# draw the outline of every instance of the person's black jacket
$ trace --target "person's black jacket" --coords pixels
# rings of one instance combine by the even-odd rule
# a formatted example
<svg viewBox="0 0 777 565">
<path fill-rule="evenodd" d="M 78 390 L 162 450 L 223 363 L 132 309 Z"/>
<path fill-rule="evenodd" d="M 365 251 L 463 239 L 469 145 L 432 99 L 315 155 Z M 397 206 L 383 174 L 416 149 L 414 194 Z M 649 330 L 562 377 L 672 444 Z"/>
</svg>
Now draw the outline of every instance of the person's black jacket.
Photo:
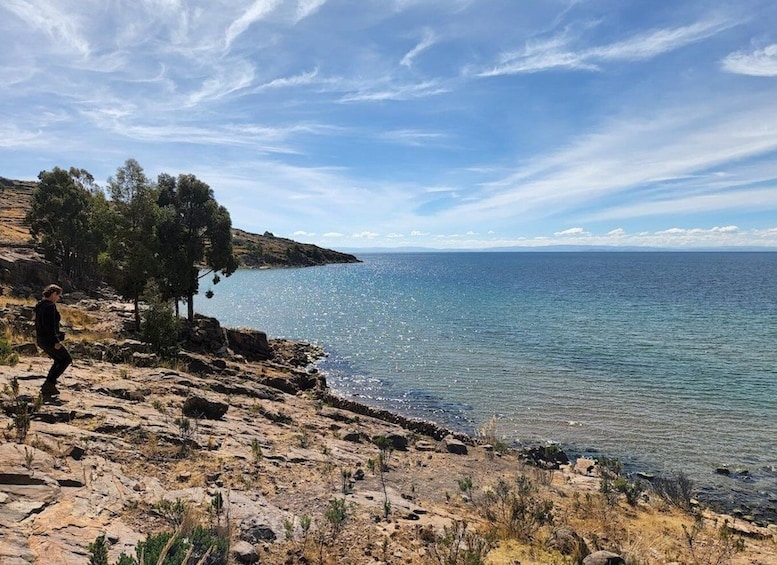
<svg viewBox="0 0 777 565">
<path fill-rule="evenodd" d="M 54 302 L 46 299 L 41 299 L 34 308 L 35 314 L 35 323 L 37 342 L 41 347 L 50 347 L 61 341 L 64 337 L 59 328 L 61 317 Z"/>
</svg>

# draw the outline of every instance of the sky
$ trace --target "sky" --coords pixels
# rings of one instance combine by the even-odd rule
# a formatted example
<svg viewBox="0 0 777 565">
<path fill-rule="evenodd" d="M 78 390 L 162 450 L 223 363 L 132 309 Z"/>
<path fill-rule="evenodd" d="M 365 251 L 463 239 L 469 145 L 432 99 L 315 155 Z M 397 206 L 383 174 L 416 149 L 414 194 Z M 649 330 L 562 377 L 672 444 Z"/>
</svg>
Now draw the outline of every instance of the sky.
<svg viewBox="0 0 777 565">
<path fill-rule="evenodd" d="M 103 187 L 128 158 L 137 160 L 151 180 L 161 174 L 194 174 L 212 188 L 217 201 L 230 211 L 233 227 L 338 249 L 393 248 L 476 249 L 557 245 L 601 245 L 682 248 L 751 246 L 777 249 L 777 2 L 770 0 L 182 0 L 3 0 L 0 5 L 0 177 L 27 180 L 55 167 L 87 169 Z"/>
</svg>

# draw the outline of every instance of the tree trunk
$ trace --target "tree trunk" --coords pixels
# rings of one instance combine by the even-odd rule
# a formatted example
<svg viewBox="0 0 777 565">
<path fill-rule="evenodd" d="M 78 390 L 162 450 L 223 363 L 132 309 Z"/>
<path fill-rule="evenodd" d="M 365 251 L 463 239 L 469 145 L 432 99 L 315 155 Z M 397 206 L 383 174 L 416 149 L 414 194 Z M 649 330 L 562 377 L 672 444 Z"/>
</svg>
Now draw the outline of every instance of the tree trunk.
<svg viewBox="0 0 777 565">
<path fill-rule="evenodd" d="M 190 326 L 193 325 L 194 317 L 193 293 L 190 291 L 187 298 L 187 319 Z"/>
<path fill-rule="evenodd" d="M 139 297 L 135 295 L 134 300 L 134 308 L 135 328 L 136 332 L 139 332 L 141 328 L 141 320 L 139 310 Z"/>
</svg>

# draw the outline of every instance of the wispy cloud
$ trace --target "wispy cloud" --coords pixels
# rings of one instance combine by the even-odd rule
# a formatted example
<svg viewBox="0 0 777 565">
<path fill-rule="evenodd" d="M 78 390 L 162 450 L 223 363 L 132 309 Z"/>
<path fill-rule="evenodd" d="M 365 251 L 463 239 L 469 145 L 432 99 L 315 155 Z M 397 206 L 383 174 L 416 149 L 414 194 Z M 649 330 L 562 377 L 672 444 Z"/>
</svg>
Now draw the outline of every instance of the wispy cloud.
<svg viewBox="0 0 777 565">
<path fill-rule="evenodd" d="M 263 19 L 275 10 L 278 5 L 281 4 L 281 0 L 255 0 L 251 6 L 237 19 L 230 24 L 226 31 L 225 40 L 225 50 L 229 50 L 233 42 L 242 34 L 254 23 Z"/>
<path fill-rule="evenodd" d="M 42 31 L 49 35 L 59 43 L 60 47 L 67 47 L 82 56 L 87 56 L 90 52 L 89 42 L 81 31 L 81 26 L 76 16 L 71 12 L 67 12 L 60 10 L 57 3 L 44 0 L 5 0 L 3 7 L 28 24 L 32 29 Z"/>
<path fill-rule="evenodd" d="M 436 43 L 437 37 L 431 30 L 425 30 L 423 39 L 411 50 L 406 54 L 404 56 L 400 62 L 401 66 L 411 67 L 415 58 L 421 53 Z"/>
<path fill-rule="evenodd" d="M 294 23 L 297 23 L 315 13 L 319 8 L 325 4 L 327 0 L 298 0 L 297 8 L 294 19 Z"/>
<path fill-rule="evenodd" d="M 251 85 L 255 75 L 254 67 L 249 63 L 240 61 L 235 63 L 220 70 L 216 75 L 209 78 L 204 82 L 199 90 L 189 95 L 185 103 L 189 107 L 198 105 L 204 101 L 218 100 L 235 92 L 246 88 Z"/>
<path fill-rule="evenodd" d="M 753 76 L 766 77 L 777 77 L 777 44 L 771 44 L 761 49 L 757 49 L 749 52 L 741 51 L 729 54 L 722 62 L 722 68 L 726 71 L 733 73 Z"/>
<path fill-rule="evenodd" d="M 480 77 L 488 77 L 524 73 L 530 73 L 558 69 L 594 71 L 601 69 L 601 64 L 610 61 L 637 61 L 651 59 L 660 55 L 703 40 L 733 26 L 735 22 L 716 20 L 708 20 L 686 26 L 652 30 L 618 42 L 575 50 L 571 49 L 572 39 L 566 33 L 544 40 L 527 42 L 526 46 L 520 51 L 504 53 L 495 67 L 477 73 Z"/>
<path fill-rule="evenodd" d="M 340 102 L 353 102 L 382 101 L 393 100 L 400 101 L 439 95 L 449 92 L 449 88 L 442 85 L 437 81 L 426 81 L 420 83 L 391 85 L 386 88 L 380 89 L 370 89 L 366 87 L 362 90 L 345 95 L 340 98 Z"/>
</svg>

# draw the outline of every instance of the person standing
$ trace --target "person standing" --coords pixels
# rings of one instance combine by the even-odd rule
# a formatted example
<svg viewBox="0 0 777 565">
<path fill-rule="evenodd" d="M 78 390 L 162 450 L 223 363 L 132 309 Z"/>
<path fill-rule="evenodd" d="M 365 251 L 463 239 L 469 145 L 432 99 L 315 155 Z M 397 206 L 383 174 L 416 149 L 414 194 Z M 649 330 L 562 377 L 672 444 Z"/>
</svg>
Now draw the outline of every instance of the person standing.
<svg viewBox="0 0 777 565">
<path fill-rule="evenodd" d="M 53 363 L 41 388 L 41 394 L 45 397 L 57 396 L 59 392 L 56 386 L 58 379 L 72 362 L 72 357 L 62 342 L 65 336 L 60 330 L 60 323 L 61 317 L 57 309 L 56 304 L 62 296 L 62 288 L 52 283 L 43 290 L 43 297 L 34 308 L 37 345 L 53 359 Z"/>
</svg>

